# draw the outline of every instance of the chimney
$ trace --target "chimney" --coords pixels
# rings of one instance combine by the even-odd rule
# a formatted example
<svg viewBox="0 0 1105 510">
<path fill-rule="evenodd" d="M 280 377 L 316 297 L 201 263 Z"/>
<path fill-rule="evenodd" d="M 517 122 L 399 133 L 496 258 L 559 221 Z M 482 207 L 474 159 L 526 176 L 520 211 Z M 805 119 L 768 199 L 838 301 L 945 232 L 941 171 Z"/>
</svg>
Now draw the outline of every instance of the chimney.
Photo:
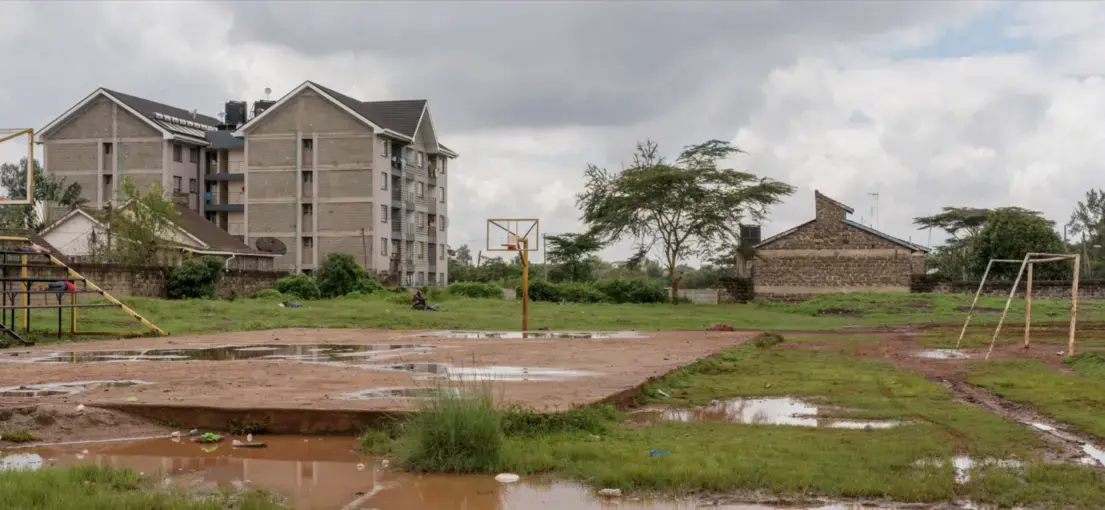
<svg viewBox="0 0 1105 510">
<path fill-rule="evenodd" d="M 815 208 L 817 220 L 840 221 L 846 219 L 847 214 L 854 213 L 853 209 L 822 194 L 817 190 L 815 190 Z"/>
</svg>

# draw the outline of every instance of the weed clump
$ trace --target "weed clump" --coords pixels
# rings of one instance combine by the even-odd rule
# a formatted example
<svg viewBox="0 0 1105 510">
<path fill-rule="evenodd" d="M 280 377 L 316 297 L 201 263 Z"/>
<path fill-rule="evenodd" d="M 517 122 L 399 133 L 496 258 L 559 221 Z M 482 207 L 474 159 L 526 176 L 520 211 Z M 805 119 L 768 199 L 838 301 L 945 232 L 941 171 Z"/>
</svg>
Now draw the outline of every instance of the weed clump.
<svg viewBox="0 0 1105 510">
<path fill-rule="evenodd" d="M 1069 367 L 1078 375 L 1092 378 L 1105 379 L 1105 352 L 1099 351 L 1086 351 L 1065 359 L 1063 363 Z"/>
<path fill-rule="evenodd" d="M 401 463 L 405 468 L 415 471 L 426 471 L 460 473 L 492 471 L 501 466 L 504 437 L 501 414 L 494 406 L 490 384 L 476 384 L 462 392 L 444 391 L 433 392 L 430 397 L 419 402 L 417 412 L 405 426 L 404 450 L 401 454 Z"/>
<path fill-rule="evenodd" d="M 769 333 L 764 333 L 754 338 L 751 342 L 753 346 L 759 349 L 768 349 L 784 342 L 786 340 L 780 334 L 767 332 Z"/>
<path fill-rule="evenodd" d="M 0 432 L 0 440 L 16 443 L 27 443 L 39 441 L 39 437 L 32 433 L 24 430 L 16 430 L 12 431 L 8 431 Z"/>
</svg>

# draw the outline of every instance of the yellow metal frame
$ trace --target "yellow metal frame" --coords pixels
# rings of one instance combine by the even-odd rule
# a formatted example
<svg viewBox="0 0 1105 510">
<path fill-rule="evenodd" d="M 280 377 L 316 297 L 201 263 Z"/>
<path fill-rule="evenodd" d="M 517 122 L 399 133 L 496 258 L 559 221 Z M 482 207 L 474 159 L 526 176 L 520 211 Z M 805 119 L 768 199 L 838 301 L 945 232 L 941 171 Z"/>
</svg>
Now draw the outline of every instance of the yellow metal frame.
<svg viewBox="0 0 1105 510">
<path fill-rule="evenodd" d="M 51 254 L 48 259 L 54 264 L 66 269 L 68 278 L 84 281 L 87 288 L 98 292 L 109 302 L 116 305 L 124 312 L 132 316 L 145 326 L 155 333 L 162 336 L 168 336 L 169 333 L 161 329 L 87 279 Z M 123 332 L 77 332 L 77 308 L 69 307 L 71 312 L 70 327 L 70 334 L 75 335 L 116 334 L 123 335 L 136 333 L 131 331 Z M 25 237 L 9 236 L 0 236 L 0 241 L 11 241 L 24 242 L 30 244 L 34 242 Z M 27 256 L 22 254 L 20 272 L 21 278 L 27 278 Z M 21 320 L 22 327 L 25 331 L 29 323 L 30 309 L 24 308 Z M 26 307 L 28 303 L 28 295 L 23 293 L 20 306 Z M 76 294 L 72 294 L 70 302 L 73 306 L 77 304 Z M 64 307 L 59 305 L 59 309 Z"/>
<path fill-rule="evenodd" d="M 499 218 L 495 219 L 488 219 L 486 225 L 486 247 L 488 251 L 518 251 L 522 265 L 522 282 L 521 286 L 522 312 L 522 320 L 521 329 L 523 333 L 528 332 L 529 301 L 528 296 L 529 270 L 528 252 L 538 250 L 540 246 L 534 246 L 531 250 L 529 241 L 531 232 L 535 240 L 540 237 L 539 219 L 533 218 Z M 492 224 L 505 231 L 518 237 L 518 245 L 513 249 L 500 247 L 494 249 L 491 244 L 490 228 Z M 533 227 L 521 236 L 498 223 L 500 222 L 506 223 L 513 222 L 533 222 Z"/>
<path fill-rule="evenodd" d="M 27 169 L 28 173 L 27 182 L 27 197 L 22 200 L 8 200 L 0 201 L 0 205 L 28 205 L 33 204 L 35 187 L 34 176 L 34 128 L 18 128 L 16 129 L 0 129 L 0 143 L 24 135 L 28 135 L 28 140 Z"/>
</svg>

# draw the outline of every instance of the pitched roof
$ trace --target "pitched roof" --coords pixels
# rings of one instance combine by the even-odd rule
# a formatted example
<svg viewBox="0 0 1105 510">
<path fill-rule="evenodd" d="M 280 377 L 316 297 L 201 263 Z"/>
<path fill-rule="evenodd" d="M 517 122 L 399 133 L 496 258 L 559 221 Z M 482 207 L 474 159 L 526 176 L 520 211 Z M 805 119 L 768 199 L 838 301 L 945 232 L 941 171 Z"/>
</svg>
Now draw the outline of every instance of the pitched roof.
<svg viewBox="0 0 1105 510">
<path fill-rule="evenodd" d="M 921 251 L 926 253 L 930 251 L 929 248 L 894 237 L 872 228 L 851 220 L 845 219 L 844 218 L 843 223 L 854 228 L 859 229 L 883 239 L 917 251 Z"/>
<path fill-rule="evenodd" d="M 414 137 L 417 126 L 427 103 L 425 99 L 383 101 L 361 101 L 314 82 L 309 82 L 324 92 L 354 111 L 380 126 L 410 137 Z"/>
<path fill-rule="evenodd" d="M 191 120 L 198 123 L 211 126 L 217 125 L 221 123 L 219 119 L 198 113 L 193 119 L 191 111 L 165 104 L 131 95 L 105 88 L 101 89 L 124 103 L 147 118 L 154 119 L 156 113 L 172 116 L 185 120 Z"/>
<path fill-rule="evenodd" d="M 211 144 L 209 148 L 216 149 L 244 149 L 244 139 L 233 136 L 233 132 L 229 131 L 209 131 L 205 133 L 206 140 Z"/>
<path fill-rule="evenodd" d="M 182 204 L 176 203 L 177 216 L 174 220 L 175 224 L 186 233 L 190 234 L 204 244 L 213 251 L 223 251 L 243 254 L 266 255 L 249 246 L 234 236 L 225 231 Z"/>
</svg>

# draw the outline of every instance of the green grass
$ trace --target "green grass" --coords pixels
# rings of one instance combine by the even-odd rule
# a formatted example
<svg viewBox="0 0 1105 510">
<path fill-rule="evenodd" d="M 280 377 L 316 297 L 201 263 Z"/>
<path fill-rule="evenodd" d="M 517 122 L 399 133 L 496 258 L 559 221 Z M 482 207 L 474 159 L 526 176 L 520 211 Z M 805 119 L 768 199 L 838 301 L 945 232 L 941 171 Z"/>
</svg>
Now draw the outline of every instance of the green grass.
<svg viewBox="0 0 1105 510">
<path fill-rule="evenodd" d="M 464 392 L 436 391 L 428 398 L 418 401 L 417 413 L 404 426 L 405 438 L 399 464 L 409 470 L 456 473 L 483 472 L 492 471 L 501 464 L 503 440 L 502 414 L 494 405 L 490 382 L 484 383 L 473 383 Z"/>
<path fill-rule="evenodd" d="M 483 400 L 465 407 L 466 420 L 438 417 L 415 426 L 367 433 L 362 439 L 363 449 L 402 454 L 405 442 L 423 440 L 422 427 L 433 427 L 436 437 L 450 437 L 443 429 L 453 429 L 452 437 L 472 437 L 472 423 L 492 423 L 491 413 L 500 413 L 501 441 L 496 458 L 477 453 L 478 462 L 463 465 L 485 473 L 549 474 L 579 480 L 597 488 L 614 487 L 628 491 L 673 494 L 746 491 L 851 498 L 882 498 L 904 501 L 930 502 L 971 497 L 982 503 L 1044 503 L 1064 490 L 1063 503 L 1087 508 L 1105 502 L 1098 474 L 1088 467 L 1039 465 L 1041 441 L 1028 428 L 968 406 L 954 403 L 948 390 L 917 375 L 831 349 L 818 351 L 747 346 L 722 352 L 659 379 L 645 388 L 640 399 L 678 405 L 702 404 L 714 399 L 742 396 L 792 395 L 845 407 L 841 416 L 906 420 L 916 423 L 888 429 L 858 430 L 702 422 L 663 422 L 646 427 L 625 420 L 609 407 L 581 408 L 563 414 L 541 415 L 515 408 L 491 410 Z M 918 459 L 949 458 L 956 455 L 1022 459 L 1029 463 L 1027 471 L 980 471 L 980 478 L 968 485 L 956 484 L 952 466 L 918 465 Z M 669 455 L 649 456 L 653 449 L 666 450 Z M 668 392 L 673 398 L 658 398 L 657 388 Z M 449 468 L 463 463 L 455 460 L 441 463 Z"/>
<path fill-rule="evenodd" d="M 39 437 L 32 433 L 25 430 L 8 430 L 6 431 L 0 431 L 0 440 L 15 443 L 27 443 L 39 441 Z"/>
<path fill-rule="evenodd" d="M 799 305 L 768 303 L 709 305 L 573 304 L 531 303 L 530 328 L 589 330 L 701 330 L 714 322 L 728 322 L 738 328 L 792 330 L 837 329 L 844 326 L 943 322 L 960 325 L 966 314 L 954 308 L 969 305 L 973 297 L 944 295 L 855 293 L 823 295 Z M 447 297 L 440 312 L 410 311 L 406 298 L 388 292 L 369 296 L 328 300 L 300 301 L 302 308 L 288 308 L 277 306 L 282 299 L 193 300 L 175 301 L 147 298 L 126 298 L 123 302 L 172 335 L 298 327 L 422 329 L 517 329 L 520 325 L 521 303 L 512 300 Z M 89 308 L 79 312 L 80 328 L 86 331 L 124 331 L 141 329 L 134 319 L 115 308 Z M 1061 319 L 1070 305 L 1066 300 L 1035 300 L 1033 313 L 1036 321 Z M 57 311 L 37 310 L 32 313 L 32 326 L 41 342 L 55 341 L 49 331 L 57 325 Z M 1105 304 L 1091 301 L 1080 306 L 1080 320 L 1105 320 Z M 993 324 L 1001 314 L 985 313 L 976 315 L 975 324 Z M 1007 321 L 1023 321 L 1023 304 L 1014 303 Z M 994 307 L 1004 306 L 1003 298 L 984 298 L 979 305 Z M 823 315 L 821 310 L 853 310 L 857 316 Z M 68 312 L 63 313 L 63 326 L 68 327 Z"/>
<path fill-rule="evenodd" d="M 1086 356 L 1072 361 L 1075 373 L 1064 373 L 1051 368 L 1036 360 L 1000 360 L 974 364 L 969 377 L 969 382 L 983 387 L 1002 397 L 1033 406 L 1039 412 L 1056 420 L 1072 425 L 1099 438 L 1105 439 L 1105 379 L 1101 379 L 1101 367 Z"/>
<path fill-rule="evenodd" d="M 102 509 L 125 510 L 147 510 L 154 508 L 161 510 L 272 510 L 286 508 L 278 503 L 267 492 L 249 491 L 239 493 L 223 492 L 207 494 L 189 494 L 155 489 L 151 482 L 132 470 L 90 466 L 62 468 L 46 468 L 33 471 L 20 470 L 0 472 L 0 509 L 53 509 L 98 510 Z"/>
</svg>

